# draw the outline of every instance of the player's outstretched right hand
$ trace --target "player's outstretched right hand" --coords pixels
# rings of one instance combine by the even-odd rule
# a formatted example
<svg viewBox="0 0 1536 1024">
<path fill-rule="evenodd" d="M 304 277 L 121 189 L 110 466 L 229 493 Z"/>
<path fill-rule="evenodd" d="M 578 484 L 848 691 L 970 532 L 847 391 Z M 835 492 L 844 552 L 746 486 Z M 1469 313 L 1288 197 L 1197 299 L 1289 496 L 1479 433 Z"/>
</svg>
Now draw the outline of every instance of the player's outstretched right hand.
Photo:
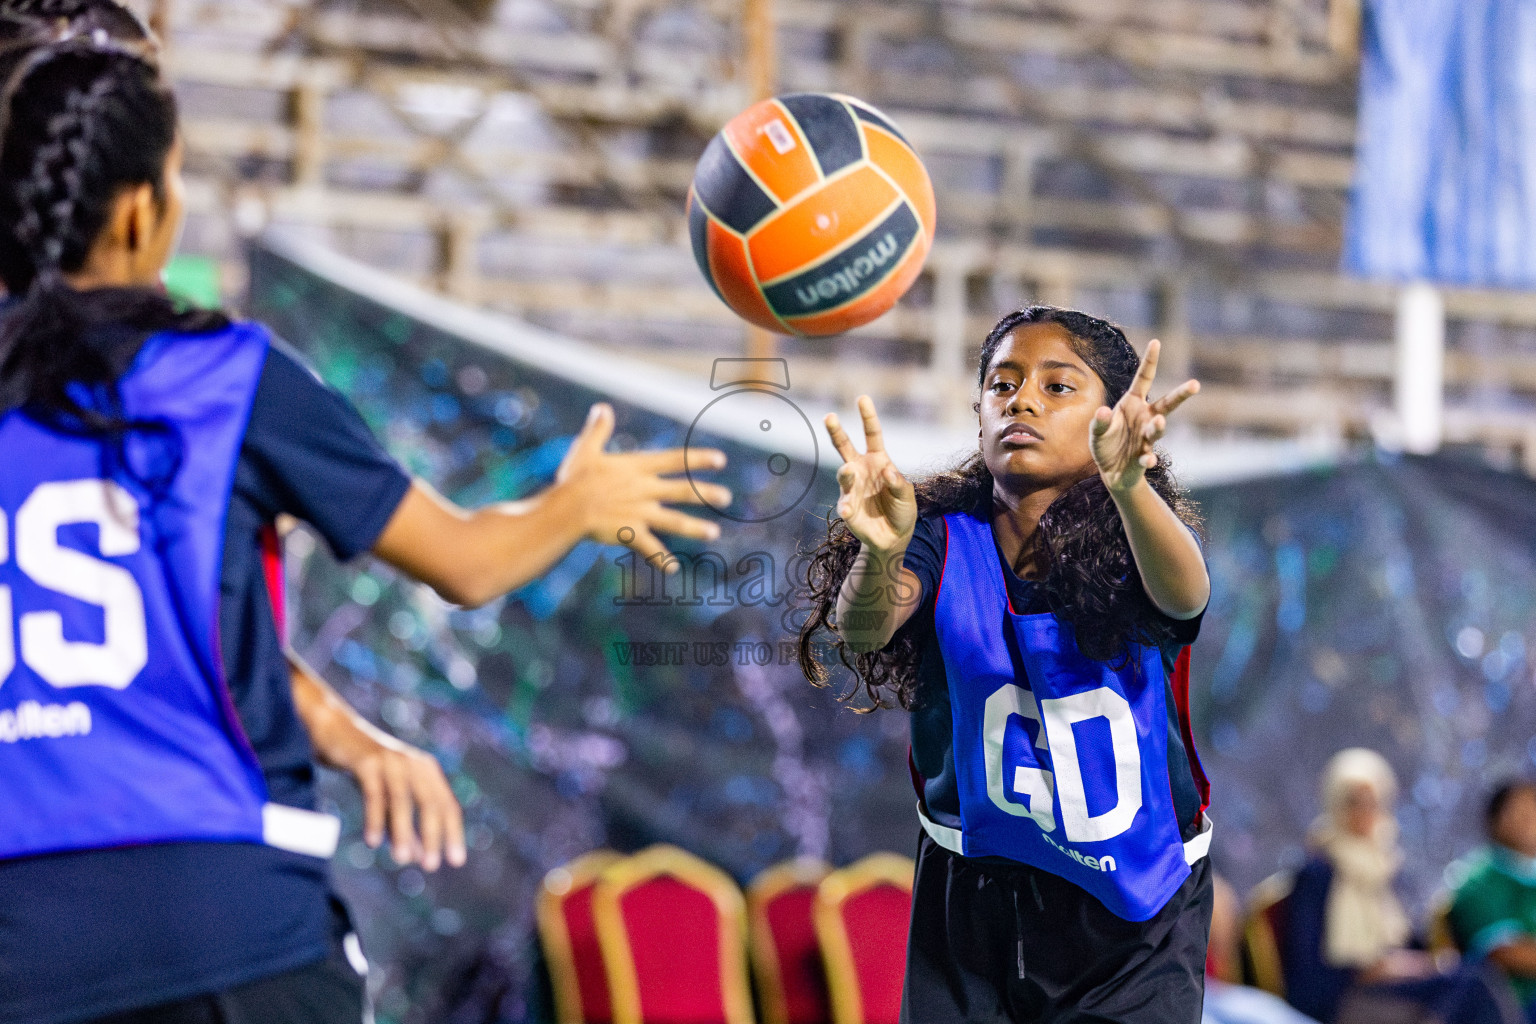
<svg viewBox="0 0 1536 1024">
<path fill-rule="evenodd" d="M 725 453 L 712 449 L 683 449 L 614 453 L 604 451 L 614 429 L 614 412 L 608 404 L 595 404 L 557 472 L 556 482 L 578 494 L 584 536 L 603 544 L 624 544 L 667 572 L 677 572 L 678 564 L 655 534 L 664 533 L 710 542 L 720 535 L 719 525 L 666 506 L 673 504 L 707 504 L 718 509 L 731 503 L 731 492 L 723 486 L 680 477 L 690 465 L 695 469 L 720 469 L 726 465 Z"/>
<path fill-rule="evenodd" d="M 884 449 L 881 427 L 873 401 L 867 396 L 860 396 L 857 403 L 862 418 L 867 451 L 859 453 L 835 414 L 827 414 L 825 424 L 833 444 L 844 461 L 837 474 L 840 491 L 837 511 L 849 529 L 867 549 L 882 555 L 904 551 L 916 524 L 917 508 L 913 486 L 898 470 Z"/>
</svg>

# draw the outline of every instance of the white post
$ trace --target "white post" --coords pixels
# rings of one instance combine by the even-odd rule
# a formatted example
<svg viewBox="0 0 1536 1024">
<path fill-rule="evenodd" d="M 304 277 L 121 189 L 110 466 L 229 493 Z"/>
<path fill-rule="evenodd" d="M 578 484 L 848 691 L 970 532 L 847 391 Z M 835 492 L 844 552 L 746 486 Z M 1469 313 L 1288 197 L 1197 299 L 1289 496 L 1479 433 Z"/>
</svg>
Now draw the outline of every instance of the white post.
<svg viewBox="0 0 1536 1024">
<path fill-rule="evenodd" d="M 1396 359 L 1395 386 L 1395 406 L 1400 427 L 1402 447 L 1407 453 L 1432 454 L 1441 444 L 1443 430 L 1445 315 L 1443 297 L 1433 285 L 1416 281 L 1403 287 L 1398 296 L 1395 331 Z"/>
</svg>

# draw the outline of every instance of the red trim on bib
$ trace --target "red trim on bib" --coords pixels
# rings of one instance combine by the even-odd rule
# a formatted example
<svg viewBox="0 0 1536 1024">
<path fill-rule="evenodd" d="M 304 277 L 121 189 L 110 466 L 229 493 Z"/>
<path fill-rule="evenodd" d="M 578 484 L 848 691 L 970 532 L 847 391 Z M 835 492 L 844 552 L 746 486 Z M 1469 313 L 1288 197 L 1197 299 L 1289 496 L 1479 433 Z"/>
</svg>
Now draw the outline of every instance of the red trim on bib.
<svg viewBox="0 0 1536 1024">
<path fill-rule="evenodd" d="M 282 540 L 274 524 L 269 523 L 260 528 L 259 537 L 263 574 L 276 628 L 280 642 L 286 646 L 288 639 L 286 625 L 286 606 Z"/>
<path fill-rule="evenodd" d="M 1193 740 L 1189 701 L 1189 672 L 1191 653 L 1189 646 L 1185 646 L 1180 652 L 1176 660 L 1171 686 L 1177 709 L 1181 734 L 1190 768 L 1202 800 L 1201 809 L 1202 814 L 1210 805 L 1210 783 L 1201 763 Z"/>
</svg>

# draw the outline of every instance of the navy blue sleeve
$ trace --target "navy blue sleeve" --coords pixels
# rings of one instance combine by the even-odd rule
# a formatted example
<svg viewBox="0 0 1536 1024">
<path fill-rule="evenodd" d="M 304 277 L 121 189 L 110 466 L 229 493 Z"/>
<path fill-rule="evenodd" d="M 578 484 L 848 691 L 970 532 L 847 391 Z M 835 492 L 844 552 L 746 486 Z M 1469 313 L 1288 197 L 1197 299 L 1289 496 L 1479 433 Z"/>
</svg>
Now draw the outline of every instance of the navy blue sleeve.
<svg viewBox="0 0 1536 1024">
<path fill-rule="evenodd" d="M 922 602 L 920 608 L 931 604 L 941 582 L 945 558 L 946 534 L 942 521 L 937 518 L 925 517 L 918 520 L 904 557 L 903 566 L 916 576 L 922 588 Z"/>
<path fill-rule="evenodd" d="M 1198 637 L 1205 613 L 1203 609 L 1199 614 L 1189 619 L 1182 620 L 1165 617 L 1167 623 L 1173 627 L 1172 644 L 1175 648 L 1174 654 L 1177 654 L 1177 649 L 1193 644 Z"/>
<path fill-rule="evenodd" d="M 351 403 L 325 383 L 287 346 L 274 341 L 262 372 L 244 439 L 239 489 L 267 520 L 285 512 L 311 525 L 324 538 L 337 558 L 345 560 L 371 548 L 411 485 L 410 477 L 385 451 Z"/>
<path fill-rule="evenodd" d="M 1175 649 L 1172 653 L 1176 655 L 1178 649 L 1193 644 L 1198 637 L 1205 613 L 1209 604 L 1206 609 L 1202 609 L 1200 613 L 1189 619 L 1181 620 L 1165 616 L 1165 620 L 1172 628 L 1171 646 Z M 1197 530 L 1190 528 L 1190 532 L 1195 538 L 1203 554 L 1204 544 Z"/>
</svg>

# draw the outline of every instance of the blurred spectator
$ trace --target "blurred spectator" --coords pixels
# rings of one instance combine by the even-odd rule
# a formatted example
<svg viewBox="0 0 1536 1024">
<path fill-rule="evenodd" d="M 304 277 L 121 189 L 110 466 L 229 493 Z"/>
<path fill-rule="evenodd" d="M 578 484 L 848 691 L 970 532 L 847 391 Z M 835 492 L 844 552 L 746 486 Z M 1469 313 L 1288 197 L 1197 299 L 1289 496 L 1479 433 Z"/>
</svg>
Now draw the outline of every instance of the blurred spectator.
<svg viewBox="0 0 1536 1024">
<path fill-rule="evenodd" d="M 1536 780 L 1512 780 L 1496 788 L 1485 811 L 1490 843 L 1452 870 L 1461 879 L 1454 892 L 1450 913 L 1450 925 L 1457 944 L 1470 960 L 1487 960 L 1505 972 L 1529 1018 L 1536 1021 Z"/>
<path fill-rule="evenodd" d="M 1392 887 L 1403 860 L 1393 808 L 1397 793 L 1396 775 L 1381 754 L 1356 747 L 1336 753 L 1327 766 L 1322 785 L 1323 812 L 1309 831 L 1311 858 L 1298 874 L 1290 900 L 1288 923 L 1280 942 L 1287 999 L 1294 1007 L 1324 1023 L 1422 1018 L 1424 1012 L 1444 1024 L 1465 1024 L 1519 1020 L 1519 1015 L 1498 983 L 1491 983 L 1474 967 L 1441 976 L 1428 954 L 1408 948 L 1411 924 Z"/>
</svg>

